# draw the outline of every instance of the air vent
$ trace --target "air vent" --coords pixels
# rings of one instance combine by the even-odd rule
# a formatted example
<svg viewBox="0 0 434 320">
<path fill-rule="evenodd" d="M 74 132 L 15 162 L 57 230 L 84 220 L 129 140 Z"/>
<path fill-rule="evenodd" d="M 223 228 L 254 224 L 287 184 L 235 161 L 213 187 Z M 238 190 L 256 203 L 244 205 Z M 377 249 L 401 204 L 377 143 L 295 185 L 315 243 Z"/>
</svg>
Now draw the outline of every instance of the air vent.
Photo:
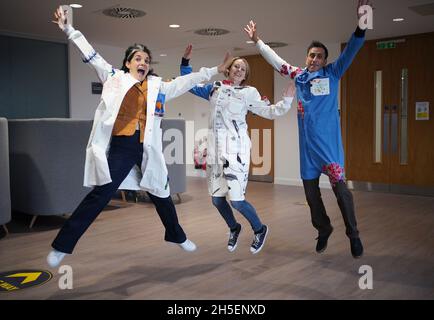
<svg viewBox="0 0 434 320">
<path fill-rule="evenodd" d="M 288 44 L 287 43 L 279 42 L 267 42 L 266 44 L 272 48 L 276 48 L 288 46 Z"/>
<path fill-rule="evenodd" d="M 209 36 L 218 36 L 223 35 L 229 33 L 229 31 L 224 29 L 217 28 L 211 27 L 210 27 L 202 29 L 196 30 L 193 32 L 200 35 Z"/>
<path fill-rule="evenodd" d="M 409 9 L 419 14 L 420 15 L 425 16 L 434 15 L 434 3 L 428 3 L 430 4 L 426 4 L 409 7 Z"/>
<path fill-rule="evenodd" d="M 136 9 L 121 7 L 114 7 L 116 8 L 111 8 L 103 10 L 103 14 L 107 16 L 116 18 L 125 19 L 132 19 L 142 17 L 147 14 L 145 12 L 140 10 Z"/>
</svg>

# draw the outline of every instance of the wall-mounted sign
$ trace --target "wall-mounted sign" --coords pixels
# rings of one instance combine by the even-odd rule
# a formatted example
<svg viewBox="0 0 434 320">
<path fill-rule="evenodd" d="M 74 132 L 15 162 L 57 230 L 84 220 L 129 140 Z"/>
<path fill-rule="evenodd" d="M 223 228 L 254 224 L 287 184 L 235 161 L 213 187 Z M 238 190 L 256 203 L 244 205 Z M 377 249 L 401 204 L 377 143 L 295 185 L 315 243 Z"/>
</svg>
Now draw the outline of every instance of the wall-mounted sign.
<svg viewBox="0 0 434 320">
<path fill-rule="evenodd" d="M 416 120 L 429 120 L 429 102 L 416 102 Z"/>
<path fill-rule="evenodd" d="M 102 89 L 103 87 L 102 83 L 96 82 L 92 82 L 92 94 L 100 94 L 102 93 Z"/>
<path fill-rule="evenodd" d="M 392 40 L 382 41 L 376 42 L 376 46 L 378 50 L 392 49 L 396 48 L 398 43 L 403 43 L 407 40 L 403 39 L 394 39 L 396 40 Z"/>
</svg>

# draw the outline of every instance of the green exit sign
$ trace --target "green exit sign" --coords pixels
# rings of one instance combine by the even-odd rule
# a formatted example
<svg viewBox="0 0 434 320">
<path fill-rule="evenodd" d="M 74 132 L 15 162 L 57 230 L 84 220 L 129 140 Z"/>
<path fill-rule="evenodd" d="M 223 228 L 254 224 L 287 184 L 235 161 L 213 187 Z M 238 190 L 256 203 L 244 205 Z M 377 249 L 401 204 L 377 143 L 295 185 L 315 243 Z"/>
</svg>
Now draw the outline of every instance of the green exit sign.
<svg viewBox="0 0 434 320">
<path fill-rule="evenodd" d="M 377 49 L 379 50 L 392 49 L 396 48 L 396 42 L 392 41 L 387 41 L 389 42 L 377 42 Z"/>
</svg>

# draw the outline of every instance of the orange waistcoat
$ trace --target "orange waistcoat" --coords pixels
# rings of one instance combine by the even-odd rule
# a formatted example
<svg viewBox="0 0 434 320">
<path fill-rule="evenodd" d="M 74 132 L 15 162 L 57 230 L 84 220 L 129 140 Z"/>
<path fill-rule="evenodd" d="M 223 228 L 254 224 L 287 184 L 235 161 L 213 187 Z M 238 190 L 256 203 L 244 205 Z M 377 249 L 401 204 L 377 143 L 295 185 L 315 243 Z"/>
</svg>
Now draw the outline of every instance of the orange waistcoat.
<svg viewBox="0 0 434 320">
<path fill-rule="evenodd" d="M 147 81 L 145 80 L 141 84 L 137 83 L 128 91 L 123 100 L 112 131 L 112 136 L 130 136 L 134 134 L 138 123 L 140 130 L 140 142 L 143 142 L 144 138 L 144 131 L 146 122 L 147 88 Z"/>
</svg>

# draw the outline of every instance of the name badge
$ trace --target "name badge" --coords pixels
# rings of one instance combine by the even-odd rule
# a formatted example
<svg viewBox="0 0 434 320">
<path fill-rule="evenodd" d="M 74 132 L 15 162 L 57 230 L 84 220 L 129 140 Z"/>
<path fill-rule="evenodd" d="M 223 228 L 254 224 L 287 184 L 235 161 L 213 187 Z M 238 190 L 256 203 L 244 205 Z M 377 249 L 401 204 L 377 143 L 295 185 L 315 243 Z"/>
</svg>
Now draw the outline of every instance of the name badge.
<svg viewBox="0 0 434 320">
<path fill-rule="evenodd" d="M 318 79 L 313 79 L 311 82 L 311 91 L 312 95 L 317 96 L 329 95 L 330 93 L 330 89 L 329 78 L 316 78 Z"/>
</svg>

